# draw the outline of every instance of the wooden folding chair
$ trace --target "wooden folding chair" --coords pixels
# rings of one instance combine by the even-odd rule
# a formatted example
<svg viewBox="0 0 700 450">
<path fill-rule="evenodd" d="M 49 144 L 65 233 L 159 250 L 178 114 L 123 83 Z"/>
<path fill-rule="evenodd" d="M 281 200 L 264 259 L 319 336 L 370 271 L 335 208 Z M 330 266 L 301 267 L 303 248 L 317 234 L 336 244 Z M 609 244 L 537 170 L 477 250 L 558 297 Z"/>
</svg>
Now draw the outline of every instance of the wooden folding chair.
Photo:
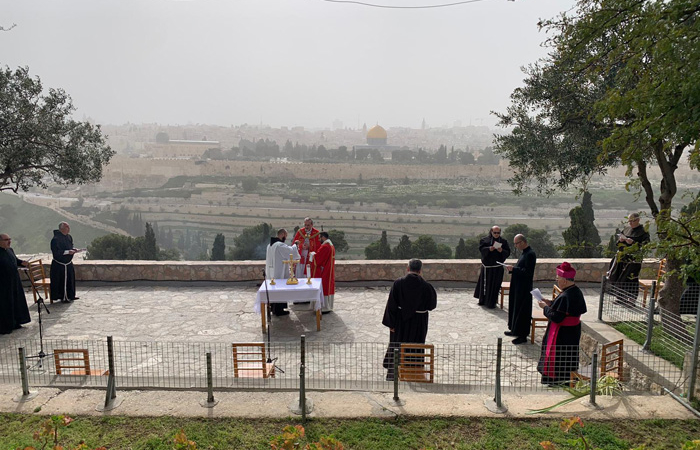
<svg viewBox="0 0 700 450">
<path fill-rule="evenodd" d="M 535 335 L 536 329 L 546 329 L 548 325 L 548 318 L 544 316 L 543 311 L 539 306 L 533 306 L 532 318 L 531 327 L 531 343 L 535 343 Z M 556 297 L 563 291 L 554 283 L 552 291 L 552 300 L 556 299 Z"/>
<path fill-rule="evenodd" d="M 49 299 L 51 304 L 54 301 L 50 299 L 50 278 L 47 278 L 46 275 L 42 260 L 40 258 L 39 260 L 29 261 L 27 271 L 32 287 L 32 291 L 35 304 L 38 300 L 38 289 L 43 288 L 45 299 Z"/>
<path fill-rule="evenodd" d="M 98 369 L 91 369 L 89 354 L 88 349 L 54 349 L 53 353 L 54 355 L 55 369 L 57 375 L 81 375 L 85 376 L 94 375 L 100 376 L 109 374 L 109 371 Z"/>
<path fill-rule="evenodd" d="M 267 361 L 265 343 L 233 343 L 232 345 L 234 368 L 234 378 L 275 378 L 275 368 L 273 363 Z"/>
<path fill-rule="evenodd" d="M 420 344 L 402 343 L 400 348 L 399 373 L 399 380 L 411 382 L 434 383 L 434 345 L 428 344 Z"/>
<path fill-rule="evenodd" d="M 666 272 L 666 258 L 660 260 L 656 280 L 646 279 L 640 279 L 639 284 L 643 294 L 643 301 L 642 306 L 646 308 L 646 301 L 649 294 L 654 281 L 656 281 L 656 288 L 655 292 L 651 292 L 651 296 L 655 298 L 660 290 L 663 286 L 662 280 Z"/>
<path fill-rule="evenodd" d="M 623 381 L 624 367 L 623 360 L 624 356 L 624 342 L 622 339 L 616 341 L 610 342 L 602 346 L 600 362 L 600 376 L 608 375 L 614 377 L 619 381 Z M 581 380 L 586 381 L 591 379 L 591 365 L 587 365 L 576 372 L 571 372 L 571 379 L 570 383 L 571 387 L 575 386 L 576 381 Z"/>
<path fill-rule="evenodd" d="M 510 282 L 505 281 L 501 283 L 500 294 L 500 309 L 504 309 L 504 298 L 507 293 L 509 295 L 510 286 Z"/>
</svg>

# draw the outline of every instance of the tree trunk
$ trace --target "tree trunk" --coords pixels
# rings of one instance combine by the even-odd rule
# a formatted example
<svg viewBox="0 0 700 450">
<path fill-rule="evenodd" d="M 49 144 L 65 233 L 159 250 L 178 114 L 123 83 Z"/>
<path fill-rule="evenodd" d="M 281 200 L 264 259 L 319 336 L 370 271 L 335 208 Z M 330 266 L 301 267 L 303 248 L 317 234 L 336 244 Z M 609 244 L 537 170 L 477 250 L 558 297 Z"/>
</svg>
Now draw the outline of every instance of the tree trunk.
<svg viewBox="0 0 700 450">
<path fill-rule="evenodd" d="M 668 275 L 664 281 L 664 286 L 659 292 L 658 302 L 660 306 L 667 310 L 667 312 L 674 314 L 679 317 L 680 309 L 680 300 L 683 290 L 683 282 L 679 275 L 681 266 L 681 262 L 675 259 L 667 259 L 666 268 Z"/>
</svg>

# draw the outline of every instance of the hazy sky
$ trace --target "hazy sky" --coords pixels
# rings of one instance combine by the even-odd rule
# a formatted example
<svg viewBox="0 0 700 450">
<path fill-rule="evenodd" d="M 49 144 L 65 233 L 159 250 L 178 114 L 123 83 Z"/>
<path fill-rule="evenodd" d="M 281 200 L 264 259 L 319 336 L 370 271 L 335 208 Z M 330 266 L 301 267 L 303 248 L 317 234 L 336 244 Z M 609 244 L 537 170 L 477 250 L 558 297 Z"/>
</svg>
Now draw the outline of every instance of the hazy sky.
<svg viewBox="0 0 700 450">
<path fill-rule="evenodd" d="M 451 125 L 455 122 L 492 125 L 495 121 L 488 111 L 505 109 L 510 93 L 523 79 L 520 68 L 547 53 L 540 45 L 546 36 L 536 28 L 538 19 L 552 17 L 572 7 L 574 0 L 487 0 L 446 8 L 415 10 L 394 10 L 309 0 L 0 0 L 0 26 L 18 25 L 11 31 L 0 33 L 0 65 L 29 66 L 31 73 L 40 76 L 45 87 L 62 87 L 72 96 L 80 118 L 88 116 L 100 123 L 155 122 L 166 124 L 204 123 L 226 125 L 265 123 L 274 126 L 330 127 L 335 118 L 350 127 L 377 122 L 385 126 L 419 127 L 423 117 L 430 126 Z M 366 0 L 385 5 L 434 5 L 455 0 Z"/>
</svg>

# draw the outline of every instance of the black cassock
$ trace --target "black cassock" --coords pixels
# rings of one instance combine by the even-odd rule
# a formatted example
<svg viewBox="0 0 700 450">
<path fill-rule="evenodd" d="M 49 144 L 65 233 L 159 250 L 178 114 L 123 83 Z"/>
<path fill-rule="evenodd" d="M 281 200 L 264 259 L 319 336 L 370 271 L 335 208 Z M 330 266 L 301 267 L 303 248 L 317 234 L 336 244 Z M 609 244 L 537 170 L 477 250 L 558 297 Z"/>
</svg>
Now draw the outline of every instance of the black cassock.
<svg viewBox="0 0 700 450">
<path fill-rule="evenodd" d="M 495 239 L 489 232 L 489 235 L 481 239 L 479 245 L 479 250 L 481 254 L 482 267 L 474 295 L 479 300 L 478 304 L 486 306 L 488 308 L 495 308 L 499 294 L 504 274 L 504 267 L 496 263 L 502 263 L 507 259 L 510 254 L 510 249 L 507 240 L 500 237 Z M 490 248 L 494 242 L 498 242 L 502 244 L 502 252 L 495 250 L 491 251 Z"/>
<path fill-rule="evenodd" d="M 543 339 L 540 359 L 538 365 L 538 370 L 542 375 L 542 384 L 549 384 L 567 382 L 570 378 L 570 373 L 579 369 L 579 344 L 581 332 L 580 316 L 587 312 L 585 300 L 582 292 L 575 284 L 565 289 L 556 297 L 551 306 L 546 306 L 543 311 L 549 322 Z"/>
<path fill-rule="evenodd" d="M 639 290 L 639 284 L 638 277 L 642 266 L 641 261 L 635 260 L 635 256 L 631 254 L 623 255 L 620 253 L 626 248 L 636 244 L 640 246 L 650 241 L 650 235 L 645 231 L 643 226 L 640 225 L 634 228 L 628 226 L 621 232 L 628 238 L 634 240 L 633 244 L 628 244 L 625 242 L 617 242 L 618 252 L 613 259 L 610 264 L 608 279 L 616 289 L 618 299 L 628 303 L 634 303 L 638 296 Z"/>
<path fill-rule="evenodd" d="M 423 279 L 419 274 L 411 273 L 395 281 L 391 289 L 383 317 L 382 324 L 395 331 L 390 333 L 390 344 L 384 358 L 384 367 L 389 369 L 389 373 L 393 374 L 393 348 L 400 348 L 400 343 L 424 343 L 428 329 L 429 311 L 435 309 L 437 305 L 437 297 L 436 292 L 432 285 Z"/>
<path fill-rule="evenodd" d="M 509 294 L 508 327 L 516 336 L 524 337 L 529 336 L 532 317 L 532 294 L 534 273 L 536 264 L 536 254 L 529 245 L 523 252 L 518 261 L 512 270 Z"/>
<path fill-rule="evenodd" d="M 21 283 L 20 276 L 17 269 L 21 265 L 22 261 L 18 259 L 11 248 L 5 249 L 0 248 L 0 334 L 8 334 L 23 324 L 29 323 L 31 320 L 24 291 Z"/>
<path fill-rule="evenodd" d="M 75 271 L 72 263 L 73 255 L 64 255 L 64 251 L 74 249 L 73 242 L 71 235 L 64 235 L 58 230 L 54 230 L 54 236 L 51 242 L 51 248 L 53 256 L 50 272 L 50 282 L 51 300 L 71 300 L 75 299 Z"/>
</svg>

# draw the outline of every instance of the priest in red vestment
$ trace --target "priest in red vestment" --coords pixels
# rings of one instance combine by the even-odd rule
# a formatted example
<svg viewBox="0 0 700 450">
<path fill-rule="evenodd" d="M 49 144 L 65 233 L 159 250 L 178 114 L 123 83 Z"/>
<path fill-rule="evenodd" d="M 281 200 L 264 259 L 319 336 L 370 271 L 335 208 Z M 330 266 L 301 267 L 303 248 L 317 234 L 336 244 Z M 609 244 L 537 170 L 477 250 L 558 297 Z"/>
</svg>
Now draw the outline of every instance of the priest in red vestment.
<svg viewBox="0 0 700 450">
<path fill-rule="evenodd" d="M 320 232 L 319 236 L 321 244 L 313 257 L 313 278 L 321 278 L 324 297 L 324 306 L 322 312 L 325 313 L 331 312 L 333 309 L 335 286 L 335 248 L 329 237 L 328 232 Z"/>
<path fill-rule="evenodd" d="M 292 242 L 297 242 L 301 260 L 297 265 L 295 271 L 297 278 L 306 278 L 306 265 L 310 264 L 309 255 L 313 252 L 317 252 L 321 244 L 319 238 L 319 231 L 313 227 L 313 220 L 308 217 L 304 219 L 304 227 L 298 230 Z"/>
</svg>

